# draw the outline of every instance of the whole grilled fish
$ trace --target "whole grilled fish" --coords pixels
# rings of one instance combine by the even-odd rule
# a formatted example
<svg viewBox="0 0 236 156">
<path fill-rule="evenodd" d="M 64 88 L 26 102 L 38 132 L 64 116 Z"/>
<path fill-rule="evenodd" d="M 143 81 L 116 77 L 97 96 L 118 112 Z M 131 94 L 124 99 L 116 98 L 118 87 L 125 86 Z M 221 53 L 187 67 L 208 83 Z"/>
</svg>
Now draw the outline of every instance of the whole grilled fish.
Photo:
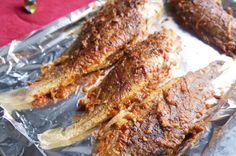
<svg viewBox="0 0 236 156">
<path fill-rule="evenodd" d="M 31 102 L 36 100 L 46 95 L 55 98 L 63 96 L 65 88 L 87 74 L 99 70 L 109 67 L 119 60 L 119 59 L 123 54 L 121 50 L 128 44 L 130 44 L 144 37 L 144 32 L 150 24 L 155 19 L 160 16 L 163 7 L 162 0 L 108 0 L 106 4 L 97 12 L 93 18 L 88 20 L 81 28 L 79 36 L 67 52 L 68 56 L 53 65 L 44 73 L 36 79 L 28 89 L 19 90 L 9 93 L 0 95 L 0 103 L 10 110 L 15 110 L 32 108 Z M 11 97 L 14 96 L 14 99 Z"/>
<path fill-rule="evenodd" d="M 160 88 L 153 90 L 143 101 L 134 103 L 129 109 L 122 111 L 109 121 L 99 132 L 93 153 L 93 155 L 99 155 L 103 156 L 110 155 L 175 155 L 178 148 L 183 141 L 192 137 L 193 137 L 203 129 L 202 119 L 207 111 L 206 101 L 213 97 L 213 88 L 211 83 L 216 77 L 220 75 L 220 69 L 224 63 L 220 61 L 217 61 L 212 63 L 207 67 L 195 72 L 191 72 L 186 75 L 185 76 L 173 79 Z"/>
<path fill-rule="evenodd" d="M 236 19 L 231 15 L 226 12 L 221 5 L 217 4 L 222 2 L 214 0 L 168 0 L 168 4 L 173 11 L 173 15 L 178 23 L 195 34 L 201 39 L 207 43 L 217 48 L 227 55 L 235 57 L 236 53 Z"/>
<path fill-rule="evenodd" d="M 38 135 L 42 147 L 48 149 L 72 144 L 84 137 L 87 132 L 117 114 L 119 111 L 127 108 L 132 100 L 136 100 L 144 95 L 146 95 L 149 89 L 148 86 L 158 86 L 167 79 L 170 69 L 175 65 L 178 60 L 178 54 L 180 50 L 180 38 L 171 30 L 165 30 L 152 34 L 145 40 L 125 50 L 124 51 L 124 56 L 115 66 L 96 89 L 93 90 L 84 101 L 83 104 L 88 109 L 85 113 L 81 115 L 80 120 L 65 128 L 52 129 Z"/>
</svg>

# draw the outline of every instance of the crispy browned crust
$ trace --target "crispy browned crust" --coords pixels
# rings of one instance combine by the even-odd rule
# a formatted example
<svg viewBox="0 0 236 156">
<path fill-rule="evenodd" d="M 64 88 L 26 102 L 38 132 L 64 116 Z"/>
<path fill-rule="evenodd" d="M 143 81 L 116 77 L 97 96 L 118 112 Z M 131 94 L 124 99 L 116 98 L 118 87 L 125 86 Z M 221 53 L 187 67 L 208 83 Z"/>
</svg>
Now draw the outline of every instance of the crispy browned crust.
<svg viewBox="0 0 236 156">
<path fill-rule="evenodd" d="M 106 127 L 100 130 L 95 146 L 94 154 L 103 155 L 126 155 L 124 154 L 133 155 L 174 155 L 181 143 L 189 137 L 193 137 L 194 135 L 202 130 L 202 118 L 206 112 L 207 109 L 205 104 L 207 99 L 213 96 L 211 82 L 212 79 L 219 75 L 218 69 L 222 66 L 222 62 L 215 62 L 203 69 L 193 73 L 188 73 L 186 76 L 174 79 L 161 88 L 153 91 L 148 97 L 141 102 L 135 103 L 129 110 L 123 118 L 117 118 L 110 127 Z M 124 119 L 127 121 L 122 124 L 118 124 Z"/>
<path fill-rule="evenodd" d="M 109 73 L 98 87 L 90 91 L 86 99 L 80 101 L 79 105 L 84 106 L 89 110 L 93 110 L 95 106 L 104 104 L 108 104 L 115 108 L 119 109 L 124 106 L 117 106 L 119 105 L 123 105 L 124 102 L 130 101 L 133 96 L 138 94 L 141 91 L 147 90 L 147 83 L 158 84 L 162 81 L 168 76 L 170 68 L 175 64 L 178 58 L 170 58 L 170 52 L 173 56 L 178 57 L 178 53 L 180 49 L 180 38 L 174 34 L 173 30 L 164 30 L 151 35 L 150 35 L 147 40 L 141 42 L 136 45 L 125 50 L 124 51 L 125 54 L 121 61 L 116 64 L 113 70 Z"/>
<path fill-rule="evenodd" d="M 200 38 L 207 43 L 217 48 L 227 55 L 231 56 L 235 56 L 236 52 L 236 20 L 223 9 L 222 6 L 218 5 L 215 0 L 168 0 L 168 4 L 172 10 L 174 16 L 179 24 L 190 30 L 190 31 L 194 33 Z"/>
<path fill-rule="evenodd" d="M 40 134 L 39 138 L 44 148 L 53 148 L 68 145 L 74 143 L 85 136 L 90 130 L 113 117 L 120 111 L 128 107 L 134 99 L 143 98 L 143 95 L 147 95 L 147 91 L 149 90 L 148 86 L 160 86 L 163 81 L 165 81 L 169 73 L 170 68 L 174 66 L 178 60 L 179 51 L 181 46 L 179 37 L 171 30 L 163 30 L 151 35 L 144 41 L 140 42 L 124 51 L 125 55 L 114 67 L 96 89 L 91 91 L 87 97 L 82 103 L 88 109 L 80 116 L 79 120 L 65 128 L 52 129 Z M 56 138 L 60 136 L 57 140 Z"/>
<path fill-rule="evenodd" d="M 41 75 L 33 84 L 34 88 L 31 94 L 37 99 L 46 94 L 54 96 L 59 92 L 59 93 L 63 92 L 62 89 L 69 85 L 73 83 L 84 75 L 91 72 L 107 67 L 113 64 L 122 56 L 122 52 L 119 50 L 125 47 L 129 43 L 133 41 L 142 31 L 146 25 L 145 20 L 141 15 L 140 10 L 148 0 L 113 0 L 115 1 L 110 1 L 103 7 L 101 9 L 95 16 L 94 18 L 90 19 L 85 23 L 79 36 L 68 53 L 69 53 L 69 57 L 64 60 L 59 64 L 50 68 L 47 72 Z"/>
</svg>

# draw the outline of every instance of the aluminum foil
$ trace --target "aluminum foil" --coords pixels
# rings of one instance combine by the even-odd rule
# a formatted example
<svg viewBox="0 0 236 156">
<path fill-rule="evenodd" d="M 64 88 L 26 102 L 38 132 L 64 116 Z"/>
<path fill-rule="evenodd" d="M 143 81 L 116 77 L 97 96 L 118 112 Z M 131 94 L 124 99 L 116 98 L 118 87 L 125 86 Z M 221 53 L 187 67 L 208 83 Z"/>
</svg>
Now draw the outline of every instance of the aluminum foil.
<svg viewBox="0 0 236 156">
<path fill-rule="evenodd" d="M 175 77 L 183 75 L 190 71 L 195 71 L 207 65 L 214 60 L 225 60 L 229 66 L 229 70 L 226 72 L 214 82 L 215 90 L 221 92 L 223 86 L 223 91 L 229 94 L 217 103 L 222 107 L 214 113 L 205 130 L 198 138 L 195 143 L 188 146 L 184 154 L 187 155 L 218 155 L 222 154 L 227 155 L 231 155 L 236 152 L 235 144 L 231 143 L 236 141 L 232 136 L 235 135 L 236 125 L 235 127 L 236 117 L 234 114 L 236 111 L 236 89 L 230 86 L 236 79 L 236 62 L 224 55 L 219 54 L 217 51 L 183 30 L 173 21 L 171 17 L 167 17 L 165 11 L 161 18 L 150 28 L 150 33 L 163 27 L 173 28 L 176 33 L 180 35 L 183 43 L 181 55 L 181 59 L 176 69 L 171 72 Z M 79 9 L 61 18 L 39 30 L 33 32 L 24 38 L 19 40 L 15 40 L 0 49 L 0 92 L 4 92 L 15 89 L 27 86 L 27 82 L 33 80 L 39 73 L 39 69 L 42 64 L 51 62 L 61 54 L 73 42 L 77 35 L 76 33 L 86 18 L 93 16 L 93 12 L 97 10 L 104 4 L 105 0 L 98 0 L 85 7 Z M 58 127 L 63 127 L 70 124 L 74 115 L 79 114 L 76 110 L 76 101 L 85 95 L 80 92 L 71 95 L 66 99 L 43 108 L 39 108 L 31 110 L 17 111 L 10 115 L 6 110 L 0 109 L 0 155 L 6 156 L 31 155 L 37 156 L 44 155 L 52 156 L 57 155 L 57 156 L 64 155 L 70 156 L 79 155 L 89 155 L 92 148 L 93 137 L 89 137 L 73 145 L 61 148 L 49 150 L 44 150 L 40 148 L 37 138 L 37 134 L 41 133 L 48 129 Z M 230 1 L 223 0 L 225 6 L 231 5 L 236 8 Z"/>
</svg>

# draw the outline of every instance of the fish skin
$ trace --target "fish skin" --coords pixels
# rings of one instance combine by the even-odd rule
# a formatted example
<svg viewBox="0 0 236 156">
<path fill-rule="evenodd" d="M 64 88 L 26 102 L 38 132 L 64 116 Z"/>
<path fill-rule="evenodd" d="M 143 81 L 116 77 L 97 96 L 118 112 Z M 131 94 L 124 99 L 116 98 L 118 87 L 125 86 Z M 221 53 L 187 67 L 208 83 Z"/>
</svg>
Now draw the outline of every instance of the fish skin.
<svg viewBox="0 0 236 156">
<path fill-rule="evenodd" d="M 217 61 L 204 68 L 195 72 L 190 72 L 185 76 L 177 78 L 171 80 L 162 87 L 154 90 L 142 102 L 136 103 L 126 110 L 123 110 L 112 119 L 101 129 L 98 135 L 92 155 L 98 155 L 102 156 L 109 155 L 175 155 L 179 146 L 189 134 L 194 135 L 202 131 L 203 127 L 202 119 L 207 110 L 206 105 L 206 100 L 213 97 L 213 87 L 211 83 L 215 78 L 221 74 L 219 69 L 225 64 L 221 61 Z"/>
<path fill-rule="evenodd" d="M 31 91 L 30 94 L 37 99 L 46 94 L 51 94 L 53 95 L 62 90 L 67 86 L 73 83 L 80 78 L 85 75 L 92 72 L 106 68 L 112 65 L 119 60 L 119 59 L 123 54 L 121 50 L 123 48 L 128 44 L 134 42 L 138 36 L 142 36 L 148 25 L 146 22 L 147 19 L 143 16 L 142 10 L 144 10 L 144 6 L 151 2 L 148 0 L 111 0 L 106 3 L 98 12 L 92 19 L 88 19 L 87 21 L 81 29 L 79 36 L 76 40 L 72 47 L 68 50 L 68 57 L 59 65 L 53 67 L 45 73 L 38 77 L 31 87 Z M 156 13 L 151 17 L 155 19 L 159 17 L 162 9 L 162 4 L 161 0 L 156 0 L 157 4 Z"/>
<path fill-rule="evenodd" d="M 119 62 L 116 65 L 96 89 L 92 91 L 91 95 L 84 104 L 89 108 L 85 113 L 81 115 L 80 120 L 67 127 L 63 128 L 52 129 L 38 135 L 42 148 L 48 149 L 62 146 L 66 146 L 74 143 L 83 137 L 86 132 L 102 123 L 103 122 L 108 120 L 115 115 L 121 110 L 128 107 L 129 103 L 135 96 L 139 94 L 141 95 L 145 93 L 148 88 L 144 88 L 151 84 L 157 86 L 166 80 L 172 67 L 176 65 L 181 47 L 181 42 L 179 37 L 170 29 L 157 32 L 151 35 L 144 41 L 140 42 L 124 51 L 125 54 L 123 59 Z"/>
<path fill-rule="evenodd" d="M 43 66 L 41 74 L 29 87 L 2 93 L 0 95 L 0 104 L 10 112 L 17 110 L 32 109 L 38 107 L 42 107 L 48 105 L 52 101 L 65 98 L 72 92 L 76 90 L 77 85 L 81 85 L 80 80 L 92 73 L 114 65 L 123 55 L 122 49 L 125 47 L 143 39 L 149 26 L 160 16 L 163 8 L 163 4 L 162 0 L 108 0 L 106 4 L 98 11 L 92 19 L 88 19 L 80 29 L 79 31 L 79 35 L 75 42 L 67 49 L 63 55 L 50 65 Z"/>
<path fill-rule="evenodd" d="M 222 1 L 214 0 L 168 0 L 167 5 L 172 10 L 172 14 L 176 20 L 178 24 L 182 26 L 191 32 L 195 34 L 195 35 L 206 43 L 214 47 L 223 53 L 232 57 L 235 57 L 236 53 L 236 20 L 233 16 L 228 14 L 219 3 Z"/>
</svg>

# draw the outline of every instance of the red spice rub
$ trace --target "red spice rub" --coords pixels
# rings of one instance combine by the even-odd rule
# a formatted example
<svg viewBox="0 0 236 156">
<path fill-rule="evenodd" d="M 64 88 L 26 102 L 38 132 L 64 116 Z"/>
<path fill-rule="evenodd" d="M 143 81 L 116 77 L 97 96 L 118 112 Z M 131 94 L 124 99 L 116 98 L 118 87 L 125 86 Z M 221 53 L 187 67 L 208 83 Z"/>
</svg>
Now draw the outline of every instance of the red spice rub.
<svg viewBox="0 0 236 156">
<path fill-rule="evenodd" d="M 222 66 L 222 62 L 215 62 L 203 69 L 193 73 L 188 73 L 186 76 L 174 79 L 169 82 L 161 88 L 155 90 L 145 99 L 139 103 L 135 103 L 134 106 L 125 112 L 126 115 L 114 117 L 100 132 L 95 145 L 94 154 L 105 155 L 126 155 L 124 154 L 133 155 L 171 155 L 176 154 L 176 152 L 179 147 L 188 136 L 197 134 L 203 129 L 202 124 L 202 118 L 207 110 L 205 103 L 207 99 L 213 97 L 211 82 L 212 79 L 219 75 L 218 69 Z"/>
<path fill-rule="evenodd" d="M 121 49 L 125 47 L 128 44 L 134 41 L 138 36 L 142 34 L 147 25 L 146 20 L 141 11 L 145 10 L 143 6 L 149 2 L 146 0 L 123 0 L 121 1 L 117 0 L 113 0 L 106 3 L 96 14 L 93 18 L 87 20 L 82 27 L 80 35 L 69 50 L 68 53 L 68 57 L 60 63 L 54 66 L 53 66 L 40 76 L 37 79 L 31 86 L 31 95 L 37 99 L 47 94 L 51 94 L 54 96 L 58 96 L 55 94 L 60 94 L 64 92 L 63 89 L 70 85 L 74 83 L 83 76 L 89 73 L 108 67 L 112 65 L 123 55 Z M 160 4 L 159 12 L 162 8 Z"/>
<path fill-rule="evenodd" d="M 108 120 L 117 114 L 119 110 L 127 108 L 129 103 L 138 93 L 148 95 L 145 91 L 147 86 L 155 80 L 158 83 L 154 86 L 160 86 L 162 82 L 166 80 L 166 76 L 169 75 L 169 70 L 175 65 L 178 58 L 181 43 L 178 35 L 177 35 L 171 30 L 162 30 L 151 35 L 145 40 L 140 42 L 126 50 L 125 53 L 124 58 L 120 60 L 95 90 L 91 91 L 81 104 L 85 105 L 88 111 L 82 113 L 78 121 L 64 128 L 52 129 L 40 134 L 41 145 L 47 148 L 53 148 L 71 144 L 81 139 L 82 138 L 95 127 L 99 126 L 103 122 Z M 56 138 L 54 138 L 59 135 L 61 136 Z"/>
<path fill-rule="evenodd" d="M 173 30 L 164 30 L 151 35 L 150 35 L 147 40 L 138 43 L 134 46 L 124 50 L 125 55 L 121 61 L 117 63 L 113 70 L 109 73 L 98 87 L 88 93 L 87 98 L 79 102 L 79 106 L 85 106 L 87 110 L 92 110 L 98 105 L 103 105 L 107 104 L 113 107 L 121 108 L 125 106 L 118 106 L 119 104 L 122 105 L 126 102 L 132 99 L 132 97 L 137 94 L 141 91 L 145 91 L 145 87 L 150 83 L 156 83 L 158 84 L 164 80 L 167 75 L 169 75 L 169 69 L 175 64 L 178 59 L 178 53 L 180 49 L 180 38 L 174 34 Z"/>
<path fill-rule="evenodd" d="M 222 6 L 218 5 L 215 0 L 168 0 L 168 4 L 172 10 L 173 15 L 178 23 L 189 30 L 197 35 L 201 39 L 207 43 L 217 48 L 227 55 L 232 56 L 236 56 L 236 20 L 223 9 Z"/>
</svg>

